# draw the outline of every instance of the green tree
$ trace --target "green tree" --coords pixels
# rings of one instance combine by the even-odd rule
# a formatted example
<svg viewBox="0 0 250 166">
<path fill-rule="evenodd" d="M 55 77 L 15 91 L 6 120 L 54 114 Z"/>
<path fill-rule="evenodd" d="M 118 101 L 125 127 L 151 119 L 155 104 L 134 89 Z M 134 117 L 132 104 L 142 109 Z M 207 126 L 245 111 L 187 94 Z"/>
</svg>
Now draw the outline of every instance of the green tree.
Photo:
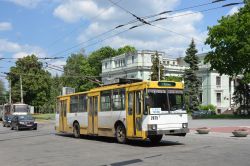
<svg viewBox="0 0 250 166">
<path fill-rule="evenodd" d="M 198 99 L 200 82 L 199 81 L 196 74 L 199 69 L 198 66 L 199 60 L 197 55 L 196 55 L 198 51 L 197 50 L 193 39 L 191 42 L 191 43 L 186 51 L 186 55 L 184 59 L 184 60 L 189 66 L 189 68 L 185 70 L 184 74 L 184 78 L 186 94 L 189 96 L 189 100 L 188 107 L 190 111 L 195 111 L 199 109 L 199 101 Z"/>
<path fill-rule="evenodd" d="M 52 76 L 51 85 L 51 98 L 49 102 L 49 106 L 51 107 L 51 110 L 55 110 L 56 102 L 57 102 L 56 99 L 57 101 L 57 96 L 61 95 L 61 93 L 63 85 L 63 81 L 62 77 L 61 77 L 57 75 L 53 77 Z"/>
<path fill-rule="evenodd" d="M 157 51 L 156 54 L 152 55 L 151 59 L 152 58 L 151 74 L 151 80 L 154 81 L 163 80 L 164 78 L 164 67 L 160 62 L 159 55 Z M 160 72 L 160 79 L 159 76 L 159 70 Z"/>
<path fill-rule="evenodd" d="M 34 55 L 31 55 L 17 60 L 16 62 L 16 66 L 10 68 L 10 72 L 8 78 L 11 82 L 12 94 L 12 98 L 13 102 L 20 102 L 20 76 L 22 77 L 23 93 L 24 104 L 25 103 L 31 105 L 41 107 L 39 106 L 43 106 L 50 100 L 51 80 L 51 76 L 49 72 L 43 69 L 43 64 L 37 60 L 39 59 Z"/>
<path fill-rule="evenodd" d="M 135 53 L 136 52 L 136 48 L 132 46 L 126 45 L 126 46 L 119 48 L 118 47 L 117 54 L 118 55 L 120 55 L 126 53 Z"/>
<path fill-rule="evenodd" d="M 165 79 L 166 81 L 170 81 L 181 82 L 183 78 L 178 76 L 166 76 Z"/>
<path fill-rule="evenodd" d="M 95 80 L 93 77 L 93 76 L 95 72 L 93 68 L 92 69 L 88 61 L 88 60 L 83 54 L 79 53 L 77 54 L 73 54 L 70 56 L 68 58 L 64 67 L 64 73 L 62 77 L 63 77 L 64 86 L 75 88 L 77 92 L 81 91 L 85 91 L 91 89 L 93 86 L 94 88 L 94 83 L 90 81 Z"/>
<path fill-rule="evenodd" d="M 208 61 L 211 65 L 211 69 L 217 70 L 220 74 L 224 74 L 232 76 L 236 76 L 240 74 L 247 75 L 250 71 L 250 30 L 249 32 L 250 26 L 250 0 L 244 0 L 245 6 L 238 10 L 240 11 L 232 15 L 223 17 L 218 21 L 218 25 L 213 26 L 208 28 L 209 32 L 208 33 L 208 37 L 206 40 L 206 44 L 209 44 L 212 50 L 208 54 L 205 59 L 208 64 Z"/>
<path fill-rule="evenodd" d="M 240 105 L 240 109 L 243 109 L 248 111 L 248 115 L 250 112 L 250 84 L 248 82 L 248 78 L 238 79 L 238 84 L 235 88 L 235 90 L 234 94 L 233 99 L 235 103 Z"/>
<path fill-rule="evenodd" d="M 107 47 L 103 47 L 91 53 L 88 58 L 88 63 L 89 61 L 90 66 L 92 69 L 93 73 L 95 76 L 99 76 L 101 74 L 102 70 L 102 60 L 104 60 L 104 59 L 116 56 L 117 54 L 116 50 L 108 46 Z"/>
<path fill-rule="evenodd" d="M 0 104 L 4 104 L 6 101 L 6 91 L 4 85 L 4 83 L 1 79 L 0 81 Z"/>
</svg>

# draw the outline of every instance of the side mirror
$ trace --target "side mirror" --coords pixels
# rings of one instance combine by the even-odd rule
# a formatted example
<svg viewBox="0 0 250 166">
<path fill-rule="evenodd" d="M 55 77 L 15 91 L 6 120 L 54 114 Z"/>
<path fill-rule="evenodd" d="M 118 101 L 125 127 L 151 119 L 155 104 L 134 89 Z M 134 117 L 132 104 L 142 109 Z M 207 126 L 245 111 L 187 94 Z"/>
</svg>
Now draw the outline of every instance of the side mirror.
<svg viewBox="0 0 250 166">
<path fill-rule="evenodd" d="M 144 115 L 148 115 L 149 114 L 149 110 L 150 108 L 147 104 L 144 110 Z"/>
</svg>

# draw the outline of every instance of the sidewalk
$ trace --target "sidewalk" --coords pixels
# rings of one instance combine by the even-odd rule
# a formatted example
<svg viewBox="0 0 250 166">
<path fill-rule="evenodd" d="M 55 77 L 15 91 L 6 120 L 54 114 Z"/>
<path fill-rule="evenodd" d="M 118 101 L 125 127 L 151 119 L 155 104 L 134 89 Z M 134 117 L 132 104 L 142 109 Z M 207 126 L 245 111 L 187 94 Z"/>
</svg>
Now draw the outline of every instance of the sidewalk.
<svg viewBox="0 0 250 166">
<path fill-rule="evenodd" d="M 231 133 L 235 130 L 245 128 L 243 129 L 247 129 L 249 134 L 250 134 L 250 126 L 236 126 L 232 127 L 209 127 L 211 132 L 220 133 Z M 189 130 L 194 131 L 198 128 L 192 128 Z"/>
</svg>

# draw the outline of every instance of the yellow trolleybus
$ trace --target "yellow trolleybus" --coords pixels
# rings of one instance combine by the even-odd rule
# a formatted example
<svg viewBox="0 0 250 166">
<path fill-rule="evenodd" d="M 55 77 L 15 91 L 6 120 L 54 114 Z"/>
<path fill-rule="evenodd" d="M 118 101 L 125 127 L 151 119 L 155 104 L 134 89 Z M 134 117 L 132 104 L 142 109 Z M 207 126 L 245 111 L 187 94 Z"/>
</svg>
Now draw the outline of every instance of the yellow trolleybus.
<svg viewBox="0 0 250 166">
<path fill-rule="evenodd" d="M 55 127 L 56 131 L 66 133 L 72 133 L 77 139 L 81 135 L 90 135 L 116 137 L 119 143 L 125 143 L 127 139 L 140 139 L 145 140 L 149 138 L 154 144 L 161 140 L 163 135 L 169 135 L 184 136 L 189 132 L 188 127 L 188 120 L 187 113 L 184 107 L 183 84 L 179 82 L 138 81 L 132 80 L 119 79 L 118 83 L 104 86 L 92 89 L 90 91 L 71 94 L 58 97 L 56 117 L 56 123 Z"/>
</svg>

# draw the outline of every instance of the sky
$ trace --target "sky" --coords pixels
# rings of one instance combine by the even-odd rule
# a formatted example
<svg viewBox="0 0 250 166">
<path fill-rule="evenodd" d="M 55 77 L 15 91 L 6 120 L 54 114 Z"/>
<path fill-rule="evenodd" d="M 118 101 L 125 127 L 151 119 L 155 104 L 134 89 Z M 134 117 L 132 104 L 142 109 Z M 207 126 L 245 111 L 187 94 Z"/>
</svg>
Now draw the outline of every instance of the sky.
<svg viewBox="0 0 250 166">
<path fill-rule="evenodd" d="M 15 65 L 16 59 L 1 59 L 2 58 L 21 58 L 30 54 L 34 54 L 40 57 L 64 57 L 63 59 L 51 60 L 47 60 L 48 63 L 57 66 L 63 66 L 68 56 L 72 53 L 84 51 L 87 56 L 93 51 L 104 46 L 110 46 L 114 48 L 118 48 L 127 45 L 131 45 L 140 50 L 155 50 L 164 51 L 168 57 L 176 58 L 185 55 L 185 51 L 193 37 L 200 53 L 209 51 L 209 47 L 203 44 L 207 36 L 207 27 L 212 26 L 217 24 L 217 20 L 224 16 L 230 15 L 238 11 L 239 5 L 215 9 L 204 12 L 204 10 L 219 7 L 226 4 L 234 2 L 242 2 L 242 0 L 224 0 L 226 1 L 210 4 L 212 0 L 111 0 L 121 7 L 115 5 L 109 0 L 0 0 L 0 80 L 5 78 L 3 72 L 8 72 L 10 67 Z M 168 18 L 160 21 L 152 22 L 154 26 L 144 25 L 129 30 L 127 29 L 142 23 L 138 22 L 112 30 L 117 26 L 125 24 L 136 19 L 130 13 L 140 17 L 161 13 L 164 11 L 173 11 L 168 13 L 148 19 L 147 21 L 154 20 L 158 18 Z M 208 4 L 195 8 L 183 9 L 202 4 Z M 53 75 L 56 71 L 49 70 Z M 5 79 L 5 86 L 7 84 Z"/>
</svg>

